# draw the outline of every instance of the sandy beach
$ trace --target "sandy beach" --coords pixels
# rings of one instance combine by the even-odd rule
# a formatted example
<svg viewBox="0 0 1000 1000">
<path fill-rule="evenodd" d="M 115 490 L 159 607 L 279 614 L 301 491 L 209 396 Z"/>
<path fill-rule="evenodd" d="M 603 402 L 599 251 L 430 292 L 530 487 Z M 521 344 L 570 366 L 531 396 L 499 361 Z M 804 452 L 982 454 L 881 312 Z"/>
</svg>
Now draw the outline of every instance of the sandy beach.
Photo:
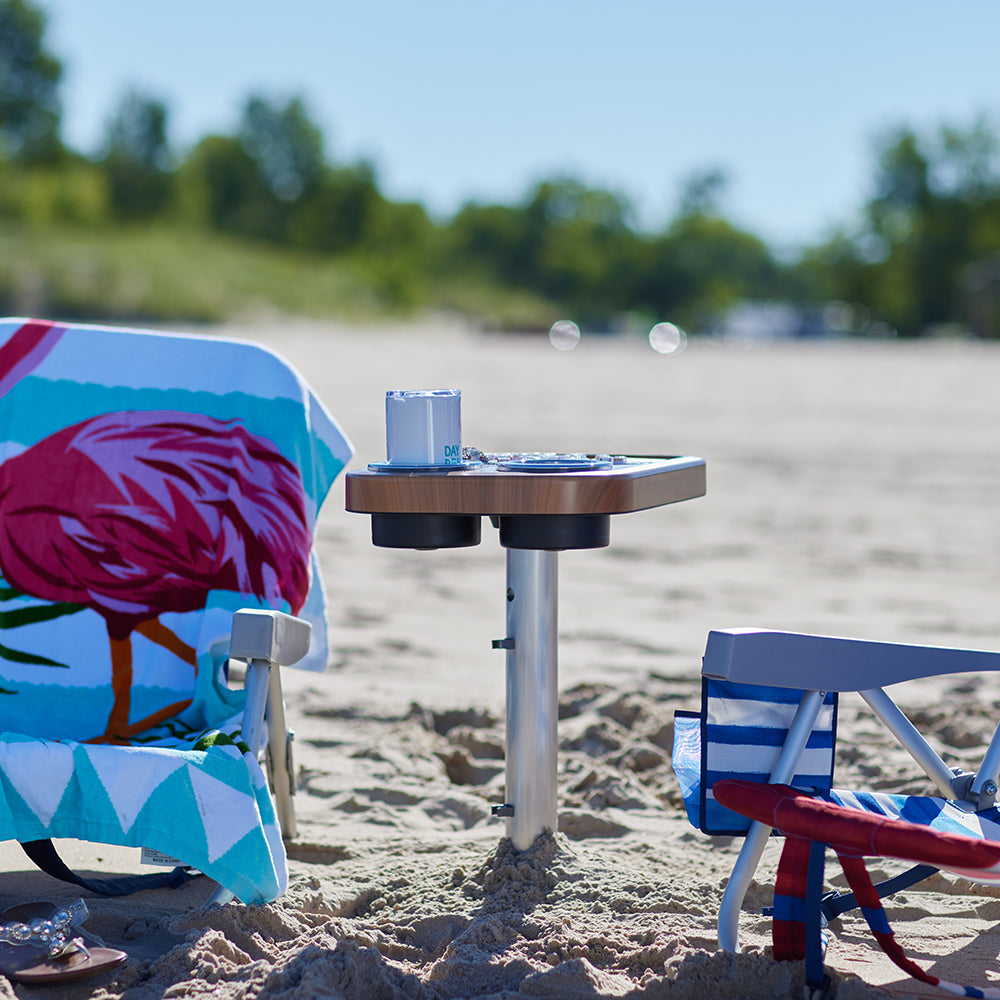
<svg viewBox="0 0 1000 1000">
<path fill-rule="evenodd" d="M 700 455 L 708 462 L 708 494 L 701 499 L 613 518 L 609 548 L 560 555 L 560 830 L 521 855 L 512 850 L 489 806 L 503 800 L 504 656 L 489 645 L 504 629 L 504 552 L 487 521 L 480 547 L 426 552 L 374 548 L 368 518 L 344 511 L 344 480 L 338 480 L 319 519 L 318 540 L 330 605 L 331 662 L 323 675 L 286 670 L 284 682 L 299 771 L 298 836 L 290 845 L 290 891 L 272 906 L 199 910 L 212 891 L 206 880 L 117 900 L 90 899 L 88 928 L 131 955 L 125 966 L 96 979 L 43 991 L 50 997 L 143 1000 L 165 997 L 281 1000 L 630 997 L 636 1000 L 799 997 L 803 969 L 770 960 L 770 921 L 753 913 L 768 902 L 777 851 L 770 845 L 741 922 L 742 955 L 716 952 L 715 911 L 740 842 L 703 836 L 687 824 L 670 761 L 674 710 L 698 707 L 700 659 L 709 629 L 749 625 L 889 640 L 1000 649 L 1000 392 L 1000 345 L 971 342 L 869 343 L 831 341 L 743 344 L 693 340 L 681 355 L 658 355 L 640 338 L 586 337 L 572 353 L 553 350 L 545 337 L 485 334 L 443 317 L 389 328 L 262 320 L 218 332 L 265 343 L 297 365 L 355 443 L 354 469 L 385 457 L 383 394 L 390 388 L 461 388 L 464 443 L 489 451 L 568 451 Z M 937 876 L 888 905 L 890 921 L 911 957 L 941 977 L 1000 985 L 1000 891 Z M 1000 710 L 1000 687 L 990 678 L 965 676 L 911 684 L 895 693 L 955 763 L 974 764 Z M 889 790 L 922 788 L 914 769 L 851 695 L 841 705 L 837 784 Z M 846 916 L 835 927 L 827 962 L 839 998 L 934 996 L 884 961 L 860 916 Z M 31 899 L 66 900 L 77 894 L 31 869 L 12 844 L 4 846 L 0 894 L 7 905 Z M 71 844 L 67 853 L 89 871 L 114 871 L 137 860 L 130 851 Z M 0 997 L 44 994 L 0 979 Z"/>
</svg>

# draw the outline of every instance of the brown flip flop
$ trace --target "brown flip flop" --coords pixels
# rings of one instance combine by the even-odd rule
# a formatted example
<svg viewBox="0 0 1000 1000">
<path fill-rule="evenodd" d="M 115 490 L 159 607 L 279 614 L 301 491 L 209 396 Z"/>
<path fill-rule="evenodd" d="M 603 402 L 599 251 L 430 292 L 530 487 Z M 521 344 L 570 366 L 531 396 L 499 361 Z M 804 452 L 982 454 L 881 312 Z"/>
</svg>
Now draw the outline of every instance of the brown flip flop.
<svg viewBox="0 0 1000 1000">
<path fill-rule="evenodd" d="M 120 950 L 90 944 L 91 940 L 79 929 L 89 912 L 81 899 L 63 908 L 47 902 L 31 902 L 10 907 L 0 914 L 0 972 L 10 980 L 26 984 L 40 984 L 72 981 L 106 971 L 123 963 L 128 955 Z"/>
</svg>

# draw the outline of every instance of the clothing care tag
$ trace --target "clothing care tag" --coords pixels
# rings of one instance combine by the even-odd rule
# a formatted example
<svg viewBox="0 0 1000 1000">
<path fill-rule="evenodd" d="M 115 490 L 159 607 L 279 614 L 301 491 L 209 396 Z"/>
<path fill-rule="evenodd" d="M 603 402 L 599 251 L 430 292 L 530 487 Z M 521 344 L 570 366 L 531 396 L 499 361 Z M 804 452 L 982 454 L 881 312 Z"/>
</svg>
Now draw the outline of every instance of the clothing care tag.
<svg viewBox="0 0 1000 1000">
<path fill-rule="evenodd" d="M 145 847 L 141 847 L 141 852 L 140 863 L 146 865 L 170 867 L 175 867 L 182 866 L 182 862 L 177 859 L 157 850 Z"/>
</svg>

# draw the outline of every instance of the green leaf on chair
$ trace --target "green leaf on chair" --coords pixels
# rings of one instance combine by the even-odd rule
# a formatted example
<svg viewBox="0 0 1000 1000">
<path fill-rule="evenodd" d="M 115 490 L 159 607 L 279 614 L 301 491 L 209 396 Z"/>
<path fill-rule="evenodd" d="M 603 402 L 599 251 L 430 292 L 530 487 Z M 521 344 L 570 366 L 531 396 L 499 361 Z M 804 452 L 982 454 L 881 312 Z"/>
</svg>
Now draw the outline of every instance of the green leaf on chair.
<svg viewBox="0 0 1000 1000">
<path fill-rule="evenodd" d="M 205 751 L 214 746 L 237 746 L 236 741 L 229 735 L 220 731 L 208 731 L 201 736 L 194 745 L 193 749 L 197 751 Z"/>
<path fill-rule="evenodd" d="M 0 611 L 0 629 L 15 628 L 52 620 L 70 614 L 76 613 L 85 609 L 83 605 L 62 602 L 58 603 L 19 607 L 15 609 Z M 4 599 L 0 592 L 0 600 Z"/>
<path fill-rule="evenodd" d="M 45 657 L 15 650 L 0 644 L 0 657 L 14 663 L 20 663 L 34 665 L 55 667 L 69 669 L 69 665 L 55 661 Z"/>
<path fill-rule="evenodd" d="M 65 602 L 23 605 L 0 612 L 0 629 L 13 629 L 49 621 L 84 610 L 84 605 Z M 0 645 L 0 657 L 10 662 L 41 666 L 48 666 L 69 669 L 69 665 L 38 655 L 24 652 Z M 17 590 L 8 586 L 0 586 L 0 603 L 28 596 Z M 0 694 L 12 694 L 17 692 L 0 689 Z"/>
</svg>

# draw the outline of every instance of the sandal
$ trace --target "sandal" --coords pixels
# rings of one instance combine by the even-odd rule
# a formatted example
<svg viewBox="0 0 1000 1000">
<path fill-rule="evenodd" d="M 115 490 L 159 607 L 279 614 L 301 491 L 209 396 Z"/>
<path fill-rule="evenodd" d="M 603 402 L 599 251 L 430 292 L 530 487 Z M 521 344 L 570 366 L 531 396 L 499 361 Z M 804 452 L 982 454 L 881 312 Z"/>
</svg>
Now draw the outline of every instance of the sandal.
<svg viewBox="0 0 1000 1000">
<path fill-rule="evenodd" d="M 46 902 L 33 902 L 10 907 L 0 915 L 0 972 L 13 982 L 40 984 L 72 981 L 117 967 L 127 959 L 127 953 L 102 946 L 89 946 L 80 926 L 89 914 L 81 898 L 63 909 Z"/>
</svg>

